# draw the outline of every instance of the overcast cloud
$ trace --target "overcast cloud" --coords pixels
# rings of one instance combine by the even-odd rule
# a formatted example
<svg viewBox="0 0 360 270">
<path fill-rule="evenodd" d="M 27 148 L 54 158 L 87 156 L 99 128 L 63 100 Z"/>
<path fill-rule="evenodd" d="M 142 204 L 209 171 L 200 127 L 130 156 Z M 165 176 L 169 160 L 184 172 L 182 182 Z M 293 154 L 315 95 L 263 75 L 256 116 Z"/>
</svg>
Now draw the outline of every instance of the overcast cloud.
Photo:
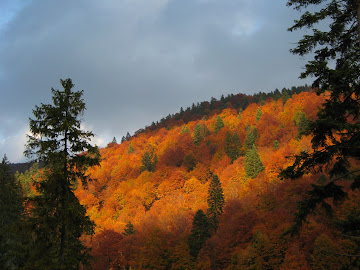
<svg viewBox="0 0 360 270">
<path fill-rule="evenodd" d="M 6 153 L 11 162 L 27 161 L 22 155 L 28 129 L 28 120 L 35 105 L 52 102 L 50 88 L 60 89 L 59 79 L 72 78 L 76 90 L 85 90 L 84 98 L 87 105 L 84 122 L 85 126 L 96 134 L 95 142 L 103 147 L 115 136 L 118 140 L 129 131 L 131 133 L 171 113 L 176 113 L 180 108 L 215 97 L 239 92 L 251 94 L 259 91 L 268 92 L 278 88 L 309 83 L 298 79 L 304 61 L 290 54 L 289 50 L 300 37 L 300 33 L 290 33 L 286 30 L 299 15 L 286 6 L 286 0 L 80 0 L 76 1 L 68 0 L 59 1 L 37 0 L 31 1 L 1 0 L 0 5 L 0 87 L 1 91 L 0 110 L 0 156 Z"/>
</svg>

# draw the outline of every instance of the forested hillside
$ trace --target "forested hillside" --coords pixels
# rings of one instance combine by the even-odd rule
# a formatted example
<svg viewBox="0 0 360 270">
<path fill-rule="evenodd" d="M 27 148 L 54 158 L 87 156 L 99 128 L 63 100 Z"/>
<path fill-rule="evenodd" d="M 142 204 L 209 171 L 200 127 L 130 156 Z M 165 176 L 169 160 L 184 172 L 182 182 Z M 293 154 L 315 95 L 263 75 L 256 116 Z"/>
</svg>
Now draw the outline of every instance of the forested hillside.
<svg viewBox="0 0 360 270">
<path fill-rule="evenodd" d="M 352 260 L 334 253 L 351 253 L 356 246 L 352 241 L 340 236 L 334 225 L 334 221 L 344 219 L 347 214 L 356 214 L 353 208 L 359 201 L 358 193 L 351 194 L 346 203 L 341 206 L 332 220 L 323 216 L 311 216 L 299 235 L 294 238 L 282 235 L 291 227 L 296 207 L 296 202 L 306 198 L 306 192 L 318 176 L 309 174 L 297 181 L 278 179 L 278 173 L 292 162 L 288 157 L 304 151 L 311 151 L 311 138 L 302 134 L 309 120 L 314 120 L 319 107 L 324 101 L 325 95 L 318 96 L 312 92 L 301 92 L 285 102 L 282 98 L 265 100 L 262 104 L 252 103 L 243 111 L 228 107 L 218 114 L 182 125 L 146 132 L 120 144 L 111 144 L 101 151 L 102 160 L 101 165 L 88 171 L 95 180 L 86 187 L 80 187 L 76 193 L 82 203 L 86 205 L 91 218 L 96 224 L 96 235 L 89 244 L 93 245 L 93 254 L 97 260 L 94 269 L 119 268 L 130 266 L 134 269 L 263 269 L 336 269 Z M 209 230 L 209 234 L 203 231 L 204 240 L 195 247 L 189 238 L 193 230 L 194 215 L 201 209 L 205 215 L 209 210 L 208 200 L 212 181 L 215 175 L 219 177 L 225 201 L 217 230 Z"/>
<path fill-rule="evenodd" d="M 311 56 L 299 78 L 313 77 L 312 86 L 296 87 L 251 95 L 234 94 L 198 103 L 140 129 L 131 136 L 128 132 L 118 144 L 116 138 L 103 149 L 91 144 L 94 134 L 91 130 L 86 130 L 82 120 L 86 107 L 83 96 L 84 90 L 75 90 L 71 78 L 60 79 L 62 90 L 51 88 L 52 103 L 36 105 L 30 118 L 24 155 L 33 162 L 31 169 L 25 164 L 10 165 L 5 154 L 0 165 L 0 269 L 20 270 L 47 269 L 65 270 L 74 269 L 129 269 L 199 270 L 236 269 L 255 270 L 360 269 L 360 1 L 320 0 L 288 0 L 287 5 L 303 13 L 288 30 L 308 30 L 290 51 L 300 57 Z M 159 85 L 167 85 L 161 73 Z M 210 72 L 217 81 L 220 74 Z M 257 79 L 264 79 L 266 74 L 258 74 Z M 106 124 L 117 125 L 116 121 L 110 120 Z M 137 95 L 136 87 L 128 85 Z M 100 102 L 98 108 L 109 104 Z M 256 56 L 264 64 L 266 59 Z M 153 91 L 155 87 L 145 87 Z"/>
<path fill-rule="evenodd" d="M 171 126 L 148 129 L 126 139 L 120 144 L 113 142 L 101 150 L 101 163 L 87 172 L 93 180 L 84 187 L 79 180 L 75 194 L 87 209 L 87 213 L 96 225 L 95 236 L 83 239 L 91 249 L 95 260 L 93 264 L 94 269 L 172 269 L 337 269 L 355 262 L 354 258 L 341 255 L 354 253 L 358 246 L 353 240 L 341 235 L 337 224 L 344 223 L 358 213 L 356 206 L 359 202 L 358 192 L 352 192 L 331 218 L 324 215 L 311 215 L 297 236 L 286 234 L 292 225 L 298 202 L 305 199 L 312 185 L 325 180 L 325 175 L 309 173 L 297 181 L 279 179 L 279 172 L 294 162 L 290 157 L 305 151 L 311 151 L 311 136 L 304 134 L 310 121 L 315 120 L 319 108 L 326 99 L 326 94 L 318 95 L 311 91 L 304 91 L 286 98 L 269 98 L 247 104 L 246 108 L 234 108 L 230 103 L 221 110 L 208 111 L 208 115 L 199 120 L 189 121 L 185 124 L 183 119 L 171 120 Z M 37 166 L 30 171 L 16 176 L 27 196 L 32 197 L 36 192 L 30 183 L 41 175 Z"/>
</svg>

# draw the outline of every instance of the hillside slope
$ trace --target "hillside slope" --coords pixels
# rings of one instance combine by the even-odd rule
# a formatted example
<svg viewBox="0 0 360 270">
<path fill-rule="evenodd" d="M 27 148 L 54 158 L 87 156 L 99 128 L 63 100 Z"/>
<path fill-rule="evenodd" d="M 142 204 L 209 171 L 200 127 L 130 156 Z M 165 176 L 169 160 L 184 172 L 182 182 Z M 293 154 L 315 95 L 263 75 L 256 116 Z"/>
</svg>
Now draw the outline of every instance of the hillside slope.
<svg viewBox="0 0 360 270">
<path fill-rule="evenodd" d="M 324 259 L 333 256 L 320 251 L 323 246 L 345 251 L 351 250 L 351 243 L 340 242 L 331 222 L 322 217 L 312 217 L 309 224 L 304 227 L 301 236 L 291 240 L 281 235 L 291 226 L 297 202 L 305 197 L 308 190 L 317 177 L 309 175 L 295 182 L 278 180 L 278 172 L 292 162 L 287 157 L 311 149 L 311 138 L 302 134 L 308 120 L 314 120 L 318 109 L 326 97 L 310 92 L 303 92 L 294 95 L 284 103 L 282 98 L 276 100 L 268 99 L 260 104 L 253 103 L 247 106 L 245 110 L 228 108 L 207 117 L 184 124 L 142 132 L 120 144 L 110 144 L 101 151 L 102 158 L 101 167 L 93 168 L 88 171 L 95 180 L 86 187 L 79 186 L 76 193 L 82 203 L 88 207 L 88 213 L 97 226 L 97 233 L 92 242 L 94 256 L 98 259 L 94 269 L 131 267 L 135 269 L 231 269 L 258 269 L 310 269 L 316 266 L 320 269 L 335 269 L 348 258 Z M 195 212 L 201 209 L 206 213 L 209 184 L 214 173 L 219 176 L 225 198 L 225 206 L 221 215 L 219 228 L 202 247 L 197 260 L 190 255 L 188 240 Z M 359 199 L 353 194 L 343 208 L 350 209 Z M 251 151 L 259 153 L 260 161 L 255 162 L 249 157 Z M 234 143 L 235 133 L 241 141 Z"/>
</svg>

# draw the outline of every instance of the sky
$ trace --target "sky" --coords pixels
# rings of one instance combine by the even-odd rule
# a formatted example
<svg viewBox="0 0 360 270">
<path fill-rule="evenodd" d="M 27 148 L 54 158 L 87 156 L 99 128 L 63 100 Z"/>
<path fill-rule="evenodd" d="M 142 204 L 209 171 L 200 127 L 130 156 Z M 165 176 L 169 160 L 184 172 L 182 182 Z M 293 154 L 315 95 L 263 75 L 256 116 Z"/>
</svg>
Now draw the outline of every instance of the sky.
<svg viewBox="0 0 360 270">
<path fill-rule="evenodd" d="M 51 88 L 61 90 L 60 79 L 71 78 L 75 85 L 74 90 L 84 90 L 84 99 L 87 109 L 83 117 L 83 127 L 96 133 L 92 142 L 103 148 L 114 136 L 119 141 L 129 131 L 131 135 L 137 130 L 191 105 L 214 97 L 218 99 L 223 95 L 242 93 L 251 94 L 307 84 L 311 84 L 311 80 L 298 80 L 306 61 L 288 52 L 302 36 L 301 32 L 293 33 L 286 31 L 301 14 L 286 6 L 286 0 L 76 0 L 51 1 L 47 0 L 0 0 L 0 156 L 6 154 L 10 162 L 26 162 L 23 152 L 29 130 L 28 118 L 33 118 L 32 111 L 36 105 L 51 103 Z"/>
</svg>

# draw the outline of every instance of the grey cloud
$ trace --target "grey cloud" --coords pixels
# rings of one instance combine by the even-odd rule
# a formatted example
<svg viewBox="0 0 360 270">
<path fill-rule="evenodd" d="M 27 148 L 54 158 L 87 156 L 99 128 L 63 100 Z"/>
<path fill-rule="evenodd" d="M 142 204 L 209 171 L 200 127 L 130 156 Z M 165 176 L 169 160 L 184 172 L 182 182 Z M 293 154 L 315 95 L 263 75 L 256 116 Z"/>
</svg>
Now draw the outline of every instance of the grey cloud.
<svg viewBox="0 0 360 270">
<path fill-rule="evenodd" d="M 193 103 L 230 93 L 239 92 L 252 93 L 260 91 L 270 91 L 278 87 L 302 84 L 297 78 L 300 72 L 301 61 L 287 52 L 291 46 L 291 34 L 285 31 L 292 22 L 293 12 L 287 8 L 283 0 L 268 1 L 262 0 L 250 1 L 162 0 L 60 1 L 31 1 L 0 35 L 0 88 L 4 94 L 0 105 L 0 125 L 8 127 L 0 132 L 0 140 L 19 133 L 25 126 L 35 104 L 48 103 L 51 97 L 50 87 L 59 88 L 59 79 L 71 77 L 78 90 L 85 89 L 84 98 L 88 108 L 84 119 L 97 135 L 109 140 L 114 136 L 119 138 L 128 131 L 132 132 L 146 125 Z M 17 127 L 6 123 L 10 111 L 13 123 L 20 123 Z M 0 142 L 0 154 L 5 150 Z"/>
</svg>

